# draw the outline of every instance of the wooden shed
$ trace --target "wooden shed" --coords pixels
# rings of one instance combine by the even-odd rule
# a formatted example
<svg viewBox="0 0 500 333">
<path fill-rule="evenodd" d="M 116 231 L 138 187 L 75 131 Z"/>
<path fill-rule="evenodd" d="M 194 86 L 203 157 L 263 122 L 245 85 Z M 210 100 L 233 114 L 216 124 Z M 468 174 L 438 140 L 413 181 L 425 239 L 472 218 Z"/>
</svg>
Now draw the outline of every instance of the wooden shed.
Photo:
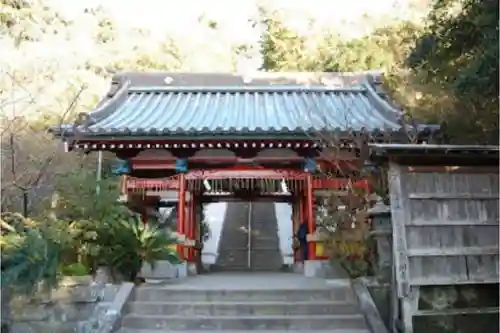
<svg viewBox="0 0 500 333">
<path fill-rule="evenodd" d="M 498 302 L 494 305 L 453 308 L 452 304 L 445 304 L 439 308 L 421 308 L 421 292 L 427 287 L 448 290 L 465 286 L 476 286 L 492 285 L 498 289 L 499 277 L 499 146 L 406 145 L 391 144 L 371 145 L 373 160 L 387 167 L 392 224 L 393 278 L 393 317 L 395 322 L 401 320 L 401 332 L 414 333 L 414 318 L 425 316 L 462 316 L 482 314 L 498 315 Z M 477 327 L 477 332 L 487 332 Z M 498 299 L 498 292 L 494 297 Z"/>
</svg>

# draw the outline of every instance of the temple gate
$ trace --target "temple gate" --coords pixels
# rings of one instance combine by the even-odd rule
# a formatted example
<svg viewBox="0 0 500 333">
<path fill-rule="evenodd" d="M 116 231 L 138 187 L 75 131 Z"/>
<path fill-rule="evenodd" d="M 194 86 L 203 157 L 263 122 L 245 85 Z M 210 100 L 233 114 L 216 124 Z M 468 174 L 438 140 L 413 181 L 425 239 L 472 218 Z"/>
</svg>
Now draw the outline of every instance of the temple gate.
<svg viewBox="0 0 500 333">
<path fill-rule="evenodd" d="M 375 141 L 383 142 L 390 131 L 391 141 L 404 142 L 408 139 L 404 127 L 399 121 L 401 113 L 392 107 L 376 89 L 374 81 L 367 75 L 345 76 L 339 74 L 323 74 L 319 77 L 303 73 L 298 83 L 297 74 L 259 74 L 252 78 L 229 74 L 127 73 L 113 77 L 111 90 L 95 109 L 79 123 L 61 126 L 53 131 L 64 139 L 67 150 L 100 151 L 111 151 L 124 162 L 120 168 L 122 200 L 132 209 L 141 213 L 145 221 L 158 213 L 162 196 L 169 195 L 175 200 L 178 215 L 177 232 L 186 240 L 178 249 L 181 256 L 189 262 L 195 261 L 197 253 L 193 249 L 200 240 L 199 227 L 199 210 L 204 202 L 262 199 L 287 202 L 292 204 L 294 231 L 302 221 L 307 221 L 309 260 L 310 264 L 326 258 L 315 237 L 315 206 L 319 197 L 330 191 L 343 191 L 348 180 L 368 192 L 368 183 L 354 166 L 359 154 L 351 145 L 352 133 L 367 133 Z M 423 125 L 418 134 L 427 137 L 433 131 Z M 335 140 L 335 148 L 328 138 L 334 136 L 342 140 Z M 332 75 L 339 83 L 331 87 Z M 329 153 L 333 147 L 338 153 Z M 304 84 L 304 76 L 310 81 Z"/>
</svg>

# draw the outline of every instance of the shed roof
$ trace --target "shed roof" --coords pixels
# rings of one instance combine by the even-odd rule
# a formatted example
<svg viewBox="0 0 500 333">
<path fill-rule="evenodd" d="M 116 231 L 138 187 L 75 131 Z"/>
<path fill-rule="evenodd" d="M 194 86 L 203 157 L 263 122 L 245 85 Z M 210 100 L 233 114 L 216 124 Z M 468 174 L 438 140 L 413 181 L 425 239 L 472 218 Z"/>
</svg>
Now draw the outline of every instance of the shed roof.
<svg viewBox="0 0 500 333">
<path fill-rule="evenodd" d="M 498 156 L 500 152 L 500 147 L 493 145 L 459 145 L 437 144 L 372 144 L 370 147 L 374 153 L 381 155 L 399 155 L 401 154 L 406 155 L 443 154 L 480 155 L 494 155 Z"/>
<path fill-rule="evenodd" d="M 324 130 L 337 130 L 398 131 L 402 129 L 400 122 L 401 112 L 396 109 L 376 91 L 372 74 L 332 73 L 259 73 L 249 76 L 230 74 L 202 73 L 124 73 L 114 77 L 111 89 L 107 95 L 88 116 L 81 126 L 66 125 L 56 130 L 57 135 L 72 136 L 77 132 L 85 136 L 141 137 L 160 136 L 176 137 L 225 135 L 242 136 L 262 136 L 305 135 L 309 132 Z"/>
<path fill-rule="evenodd" d="M 498 166 L 500 154 L 500 147 L 492 145 L 457 145 L 435 144 L 370 144 L 371 155 L 371 159 L 376 162 L 384 162 L 390 159 L 407 164 L 425 164 L 430 163 L 447 165 L 445 163 L 472 164 L 480 166 Z"/>
</svg>

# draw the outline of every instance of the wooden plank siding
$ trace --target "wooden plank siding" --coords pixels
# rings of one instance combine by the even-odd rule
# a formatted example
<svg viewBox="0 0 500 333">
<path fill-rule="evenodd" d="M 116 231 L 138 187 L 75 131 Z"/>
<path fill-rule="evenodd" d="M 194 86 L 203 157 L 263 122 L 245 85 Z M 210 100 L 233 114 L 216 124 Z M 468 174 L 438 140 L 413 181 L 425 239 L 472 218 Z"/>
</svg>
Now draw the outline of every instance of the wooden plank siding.
<svg viewBox="0 0 500 333">
<path fill-rule="evenodd" d="M 404 166 L 391 162 L 389 166 L 388 177 L 390 191 L 392 222 L 395 283 L 395 293 L 401 304 L 403 331 L 407 333 L 413 333 L 413 316 L 439 315 L 432 310 L 418 311 L 419 287 L 427 286 L 499 283 L 499 179 L 498 170 L 477 168 L 458 173 L 442 171 L 434 172 Z M 482 309 L 459 310 L 449 309 L 447 314 L 484 313 L 498 312 L 498 309 Z"/>
</svg>

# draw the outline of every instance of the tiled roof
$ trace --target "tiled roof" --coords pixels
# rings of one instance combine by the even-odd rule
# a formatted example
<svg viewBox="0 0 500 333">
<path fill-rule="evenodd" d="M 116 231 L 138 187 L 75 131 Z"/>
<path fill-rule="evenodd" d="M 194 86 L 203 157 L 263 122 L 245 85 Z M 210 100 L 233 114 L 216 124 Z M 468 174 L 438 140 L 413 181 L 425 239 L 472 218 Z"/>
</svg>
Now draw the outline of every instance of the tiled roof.
<svg viewBox="0 0 500 333">
<path fill-rule="evenodd" d="M 315 74 L 303 73 L 295 82 L 284 74 L 272 74 L 257 78 L 247 78 L 226 74 L 156 74 L 128 74 L 117 76 L 111 90 L 106 97 L 88 117 L 86 124 L 76 127 L 83 135 L 142 136 L 161 135 L 170 136 L 230 134 L 235 135 L 274 135 L 299 134 L 326 129 L 383 131 L 389 129 L 393 131 L 402 129 L 398 122 L 401 113 L 390 106 L 373 88 L 367 81 L 355 76 L 348 76 L 349 80 L 341 81 L 342 77 L 307 77 Z M 204 84 L 198 86 L 192 84 Z"/>
</svg>

